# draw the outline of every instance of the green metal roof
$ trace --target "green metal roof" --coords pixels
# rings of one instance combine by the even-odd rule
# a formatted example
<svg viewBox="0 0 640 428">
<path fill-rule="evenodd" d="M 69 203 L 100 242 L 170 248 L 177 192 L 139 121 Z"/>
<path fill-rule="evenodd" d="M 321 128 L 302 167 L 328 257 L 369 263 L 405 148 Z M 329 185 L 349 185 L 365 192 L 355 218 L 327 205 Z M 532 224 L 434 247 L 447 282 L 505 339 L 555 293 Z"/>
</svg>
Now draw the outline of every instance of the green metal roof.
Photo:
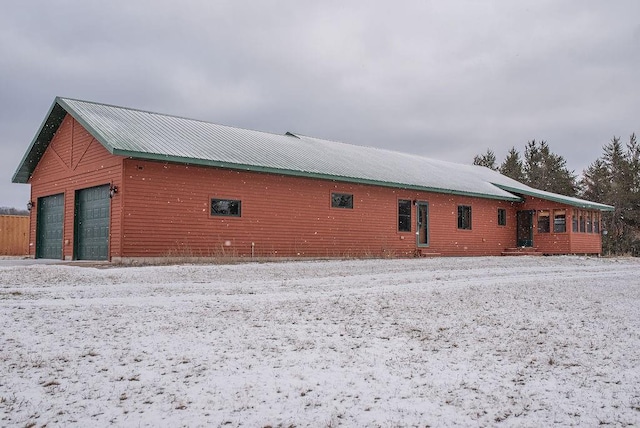
<svg viewBox="0 0 640 428">
<path fill-rule="evenodd" d="M 280 135 L 231 127 L 185 118 L 102 104 L 58 97 L 54 102 L 47 117 L 37 133 L 13 178 L 13 182 L 26 183 L 66 114 L 70 114 L 112 154 L 135 158 L 238 169 L 376 185 L 512 201 L 523 200 L 516 194 L 538 196 L 575 206 L 589 204 L 596 209 L 606 210 L 613 207 L 535 190 L 483 167 L 451 163 L 398 152 L 319 139 L 289 132 Z"/>
<path fill-rule="evenodd" d="M 536 197 L 541 199 L 548 200 L 580 208 L 604 211 L 613 211 L 615 207 L 608 205 L 599 203 L 553 193 L 536 189 L 522 185 L 519 187 L 513 187 L 496 183 L 495 184 L 499 187 L 507 191 L 522 195 Z"/>
</svg>

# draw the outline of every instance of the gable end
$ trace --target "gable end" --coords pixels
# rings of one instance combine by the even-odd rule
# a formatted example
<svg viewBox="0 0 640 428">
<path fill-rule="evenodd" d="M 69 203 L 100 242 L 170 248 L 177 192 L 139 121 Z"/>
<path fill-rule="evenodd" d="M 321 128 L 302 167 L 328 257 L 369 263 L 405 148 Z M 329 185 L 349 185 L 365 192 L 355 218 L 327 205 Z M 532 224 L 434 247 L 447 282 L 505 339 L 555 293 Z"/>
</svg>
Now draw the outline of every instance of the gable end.
<svg viewBox="0 0 640 428">
<path fill-rule="evenodd" d="M 21 161 L 18 168 L 12 178 L 12 183 L 27 183 L 41 158 L 54 137 L 67 113 L 63 107 L 58 104 L 56 99 L 53 104 L 26 152 Z"/>
</svg>

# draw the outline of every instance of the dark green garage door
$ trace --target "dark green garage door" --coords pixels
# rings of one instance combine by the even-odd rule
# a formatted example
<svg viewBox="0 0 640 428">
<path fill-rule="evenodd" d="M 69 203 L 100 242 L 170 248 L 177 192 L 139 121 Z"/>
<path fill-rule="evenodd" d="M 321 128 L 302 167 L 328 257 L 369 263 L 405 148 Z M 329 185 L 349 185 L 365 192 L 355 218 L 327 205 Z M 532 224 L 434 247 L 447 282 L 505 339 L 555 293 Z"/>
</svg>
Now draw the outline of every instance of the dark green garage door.
<svg viewBox="0 0 640 428">
<path fill-rule="evenodd" d="M 109 185 L 80 190 L 76 193 L 75 240 L 75 258 L 78 260 L 108 260 L 110 206 L 109 191 Z"/>
<path fill-rule="evenodd" d="M 64 193 L 50 196 L 38 198 L 37 205 L 36 248 L 36 258 L 55 259 L 62 259 L 63 216 L 64 210 Z"/>
</svg>

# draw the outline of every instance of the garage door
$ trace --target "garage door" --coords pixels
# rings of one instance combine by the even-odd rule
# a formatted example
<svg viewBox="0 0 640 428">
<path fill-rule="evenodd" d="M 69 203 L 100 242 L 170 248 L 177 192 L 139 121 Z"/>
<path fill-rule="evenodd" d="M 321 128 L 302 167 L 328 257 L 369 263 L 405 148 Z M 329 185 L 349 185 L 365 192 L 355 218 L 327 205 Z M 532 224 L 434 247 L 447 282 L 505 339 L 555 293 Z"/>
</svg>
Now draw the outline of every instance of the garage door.
<svg viewBox="0 0 640 428">
<path fill-rule="evenodd" d="M 63 216 L 64 208 L 64 193 L 50 196 L 38 198 L 37 205 L 36 245 L 36 258 L 55 259 L 62 259 Z"/>
<path fill-rule="evenodd" d="M 109 185 L 105 185 L 81 190 L 76 193 L 75 240 L 75 258 L 78 260 L 108 260 L 110 210 Z"/>
</svg>

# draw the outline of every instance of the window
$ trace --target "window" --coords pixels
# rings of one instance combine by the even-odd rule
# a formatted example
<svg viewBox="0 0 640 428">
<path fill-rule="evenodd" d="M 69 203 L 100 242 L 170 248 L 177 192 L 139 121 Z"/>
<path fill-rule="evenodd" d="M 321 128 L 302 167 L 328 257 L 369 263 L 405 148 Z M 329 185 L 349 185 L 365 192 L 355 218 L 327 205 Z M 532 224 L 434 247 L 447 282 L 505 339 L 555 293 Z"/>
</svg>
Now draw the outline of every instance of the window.
<svg viewBox="0 0 640 428">
<path fill-rule="evenodd" d="M 579 232 L 583 233 L 586 231 L 585 214 L 583 211 L 579 211 Z"/>
<path fill-rule="evenodd" d="M 471 221 L 472 217 L 471 212 L 471 206 L 460 205 L 462 206 L 458 206 L 458 229 L 471 230 L 471 225 L 472 227 Z"/>
<path fill-rule="evenodd" d="M 599 213 L 595 212 L 597 213 L 594 213 L 593 224 L 593 229 L 594 233 L 600 233 L 600 228 Z"/>
<path fill-rule="evenodd" d="M 218 199 L 212 198 L 211 201 L 211 216 L 224 216 L 241 217 L 241 200 Z"/>
<path fill-rule="evenodd" d="M 562 233 L 566 232 L 566 211 L 564 210 L 555 210 L 554 213 L 554 224 L 553 229 L 554 233 Z"/>
<path fill-rule="evenodd" d="M 411 204 L 411 200 L 398 200 L 398 231 L 403 232 L 411 232 L 411 210 L 412 212 Z"/>
<path fill-rule="evenodd" d="M 574 232 L 578 232 L 578 210 L 574 209 L 572 213 L 572 231 Z"/>
<path fill-rule="evenodd" d="M 587 212 L 586 215 L 586 232 L 589 233 L 593 233 L 592 220 L 592 214 L 591 212 Z"/>
<path fill-rule="evenodd" d="M 353 209 L 353 194 L 335 193 L 331 193 L 331 206 L 334 208 L 340 208 Z"/>
<path fill-rule="evenodd" d="M 538 233 L 549 233 L 550 231 L 550 225 L 549 210 L 542 210 L 538 212 Z"/>
<path fill-rule="evenodd" d="M 498 211 L 498 217 L 497 224 L 500 226 L 506 226 L 506 210 L 501 208 L 499 208 Z"/>
</svg>

